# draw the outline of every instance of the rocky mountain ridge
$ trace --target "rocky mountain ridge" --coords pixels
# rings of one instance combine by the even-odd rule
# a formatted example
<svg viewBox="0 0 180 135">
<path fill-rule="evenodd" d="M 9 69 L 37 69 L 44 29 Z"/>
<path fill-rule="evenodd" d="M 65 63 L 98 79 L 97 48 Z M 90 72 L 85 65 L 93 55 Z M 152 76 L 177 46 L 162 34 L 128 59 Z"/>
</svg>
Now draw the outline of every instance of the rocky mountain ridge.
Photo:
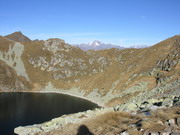
<svg viewBox="0 0 180 135">
<path fill-rule="evenodd" d="M 35 41 L 21 42 L 14 40 L 10 40 L 6 37 L 0 36 L 0 65 L 2 72 L 0 72 L 0 91 L 28 91 L 51 92 L 56 92 L 74 95 L 75 96 L 82 97 L 97 103 L 107 109 L 118 111 L 130 111 L 147 110 L 153 106 L 156 103 L 162 102 L 163 106 L 170 106 L 175 97 L 180 97 L 180 84 L 179 80 L 180 76 L 180 35 L 176 35 L 150 47 L 138 49 L 131 48 L 125 49 L 114 49 L 116 48 L 95 51 L 93 50 L 84 51 L 75 46 L 71 46 L 61 39 L 49 39 L 45 41 Z M 152 98 L 155 101 L 151 101 Z"/>
<path fill-rule="evenodd" d="M 91 50 L 87 51 L 83 51 L 77 47 L 71 46 L 60 39 L 49 39 L 45 41 L 18 42 L 11 40 L 9 40 L 5 37 L 0 37 L 0 59 L 6 63 L 16 71 L 18 75 L 24 77 L 31 85 L 33 90 L 40 91 L 47 90 L 45 89 L 51 87 L 52 91 L 56 91 L 68 93 L 74 93 L 79 96 L 79 95 L 101 103 L 106 106 L 113 106 L 117 104 L 126 103 L 127 97 L 131 98 L 147 91 L 150 91 L 158 86 L 174 81 L 179 78 L 179 60 L 180 54 L 179 48 L 180 40 L 180 36 L 177 35 L 153 46 L 148 48 L 136 49 L 131 48 L 122 50 L 116 49 L 110 49 L 95 51 Z"/>
</svg>

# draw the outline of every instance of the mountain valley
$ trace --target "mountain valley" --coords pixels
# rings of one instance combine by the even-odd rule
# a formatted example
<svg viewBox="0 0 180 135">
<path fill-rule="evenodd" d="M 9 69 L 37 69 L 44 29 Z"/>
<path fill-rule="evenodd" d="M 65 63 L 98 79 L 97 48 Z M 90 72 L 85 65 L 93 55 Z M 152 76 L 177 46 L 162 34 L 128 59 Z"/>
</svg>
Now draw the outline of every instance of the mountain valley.
<svg viewBox="0 0 180 135">
<path fill-rule="evenodd" d="M 6 36 L 0 36 L 0 92 L 16 92 L 20 91 L 27 92 L 56 92 L 68 94 L 75 96 L 81 97 L 96 103 L 104 109 L 97 110 L 94 112 L 88 112 L 90 117 L 96 113 L 101 114 L 110 110 L 131 112 L 142 110 L 145 101 L 151 107 L 158 102 L 162 102 L 162 106 L 171 107 L 176 103 L 176 106 L 179 106 L 180 98 L 180 35 L 173 36 L 165 40 L 150 47 L 137 49 L 135 48 L 125 48 L 119 47 L 115 48 L 112 44 L 108 50 L 106 45 L 98 41 L 97 41 L 88 44 L 92 46 L 94 44 L 93 48 L 87 48 L 81 49 L 85 46 L 71 46 L 61 39 L 53 38 L 46 40 L 32 40 L 25 36 L 20 31 Z M 21 128 L 14 130 L 18 133 L 27 130 L 27 128 Z M 31 127 L 30 132 L 37 127 Z M 106 49 L 98 46 L 105 46 Z M 85 115 L 88 113 L 83 113 L 80 115 Z M 176 99 L 176 102 L 171 102 Z M 35 135 L 38 132 L 34 132 Z M 49 133 L 50 129 L 47 130 Z"/>
</svg>

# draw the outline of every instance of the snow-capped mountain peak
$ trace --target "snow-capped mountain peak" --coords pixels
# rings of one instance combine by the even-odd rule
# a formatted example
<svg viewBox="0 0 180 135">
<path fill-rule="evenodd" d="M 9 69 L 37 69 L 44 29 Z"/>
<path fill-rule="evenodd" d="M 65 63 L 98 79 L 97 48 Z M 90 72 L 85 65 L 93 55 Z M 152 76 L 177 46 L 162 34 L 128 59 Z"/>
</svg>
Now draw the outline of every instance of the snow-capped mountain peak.
<svg viewBox="0 0 180 135">
<path fill-rule="evenodd" d="M 89 43 L 86 45 L 93 46 L 99 46 L 103 44 L 102 42 L 96 40 L 94 41 Z"/>
<path fill-rule="evenodd" d="M 97 40 L 93 40 L 95 41 L 85 44 L 80 44 L 74 45 L 82 49 L 83 50 L 87 51 L 88 50 L 98 50 L 107 49 L 114 48 L 123 49 L 124 47 L 114 45 L 110 44 L 106 44 L 101 42 Z"/>
</svg>

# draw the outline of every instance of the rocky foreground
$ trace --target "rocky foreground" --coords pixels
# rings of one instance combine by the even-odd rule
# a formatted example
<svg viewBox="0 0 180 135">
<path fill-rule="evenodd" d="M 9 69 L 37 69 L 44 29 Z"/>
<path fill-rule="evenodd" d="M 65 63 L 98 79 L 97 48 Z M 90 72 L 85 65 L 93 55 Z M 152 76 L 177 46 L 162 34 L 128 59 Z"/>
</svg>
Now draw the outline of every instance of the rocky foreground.
<svg viewBox="0 0 180 135">
<path fill-rule="evenodd" d="M 123 135 L 147 135 L 151 134 L 156 135 L 176 135 L 180 134 L 180 96 L 178 97 L 171 97 L 163 99 L 150 99 L 144 102 L 138 107 L 134 108 L 134 106 L 130 106 L 127 104 L 123 110 L 121 106 L 114 108 L 103 108 L 97 109 L 90 111 L 75 113 L 77 114 L 65 115 L 63 116 L 44 123 L 30 126 L 23 127 L 19 127 L 14 130 L 14 132 L 20 135 L 59 135 L 59 134 L 64 135 L 75 135 L 77 132 L 80 125 L 85 125 L 96 135 L 118 135 L 116 134 Z"/>
<path fill-rule="evenodd" d="M 125 103 L 126 104 L 117 105 L 113 107 L 103 107 L 91 111 L 91 110 L 85 112 L 81 112 L 74 114 L 69 115 L 65 115 L 47 122 L 40 124 L 36 124 L 31 126 L 21 127 L 15 128 L 14 132 L 20 135 L 34 135 L 38 134 L 43 135 L 50 135 L 48 134 L 57 135 L 59 134 L 64 135 L 72 135 L 76 134 L 77 130 L 80 125 L 87 125 L 91 128 L 95 135 L 109 135 L 116 134 L 129 135 L 127 134 L 134 135 L 149 135 L 150 133 L 156 135 L 161 135 L 180 134 L 180 79 L 179 79 L 167 85 L 160 86 L 151 91 L 141 95 L 137 98 L 129 99 L 129 102 Z M 115 121 L 115 126 L 112 122 L 113 118 Z M 124 119 L 124 114 L 129 117 L 125 118 Z M 124 128 L 123 119 L 126 125 Z M 143 127 L 141 123 L 145 124 Z M 117 117 L 117 114 L 121 116 Z M 108 130 L 105 132 L 104 130 Z"/>
</svg>

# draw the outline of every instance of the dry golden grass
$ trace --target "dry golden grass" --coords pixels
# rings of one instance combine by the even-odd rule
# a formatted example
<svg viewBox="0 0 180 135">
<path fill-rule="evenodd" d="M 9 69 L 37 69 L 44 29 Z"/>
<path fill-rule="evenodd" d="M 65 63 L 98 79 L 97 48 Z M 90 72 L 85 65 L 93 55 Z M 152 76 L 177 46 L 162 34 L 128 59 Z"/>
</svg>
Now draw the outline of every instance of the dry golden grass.
<svg viewBox="0 0 180 135">
<path fill-rule="evenodd" d="M 118 98 L 114 98 L 111 100 L 106 104 L 104 105 L 108 107 L 117 105 L 118 104 L 122 104 L 126 103 L 127 99 L 130 99 L 136 96 L 140 93 L 142 92 L 138 91 L 136 92 L 129 94 L 131 93 L 129 93 L 123 96 Z"/>
<path fill-rule="evenodd" d="M 109 49 L 97 51 L 93 51 L 93 50 L 85 52 L 75 47 L 70 47 L 72 51 L 66 52 L 56 52 L 59 53 L 64 53 L 65 58 L 82 58 L 88 66 L 86 70 L 87 74 L 85 75 L 71 76 L 73 77 L 63 79 L 55 80 L 53 78 L 53 72 L 49 72 L 40 70 L 39 68 L 35 68 L 28 62 L 29 58 L 35 58 L 40 56 L 47 57 L 47 61 L 51 61 L 50 60 L 53 55 L 52 52 L 47 51 L 42 49 L 43 47 L 44 41 L 37 41 L 25 42 L 23 43 L 24 47 L 24 52 L 22 56 L 23 62 L 31 82 L 36 84 L 40 87 L 44 87 L 48 82 L 52 82 L 55 87 L 62 89 L 79 88 L 84 91 L 87 96 L 91 92 L 96 88 L 102 96 L 106 95 L 109 90 L 113 88 L 113 94 L 121 94 L 125 90 L 129 88 L 133 87 L 137 85 L 141 82 L 147 82 L 148 84 L 147 89 L 150 90 L 156 86 L 156 80 L 154 76 L 147 75 L 156 65 L 157 61 L 166 59 L 170 52 L 177 49 L 174 45 L 176 40 L 180 38 L 180 36 L 175 36 L 170 38 L 151 47 L 142 49 L 126 49 L 122 50 L 114 49 Z M 105 68 L 103 72 L 99 72 L 95 74 L 91 73 L 92 69 L 99 69 L 99 65 L 95 62 L 93 65 L 89 65 L 89 58 L 93 57 L 106 57 L 108 60 L 108 64 L 107 68 Z M 117 104 L 125 102 L 130 98 L 135 96 L 139 93 L 134 93 L 134 95 L 130 94 L 131 95 L 126 95 L 120 99 L 115 99 L 110 101 L 107 105 L 109 106 L 113 106 Z M 3 37 L 0 37 L 0 50 L 8 51 L 10 43 L 15 43 L 12 41 L 10 41 Z M 168 76 L 173 76 L 172 80 L 177 79 L 180 75 L 180 69 L 178 66 L 171 71 L 164 74 Z M 68 68 L 73 71 L 79 65 L 76 65 Z M 117 84 L 113 86 L 113 82 L 118 82 Z M 63 47 L 66 43 L 62 43 L 61 46 Z M 79 79 L 79 82 L 75 82 L 75 80 Z M 120 56 L 121 60 L 117 61 Z M 136 74 L 136 77 L 132 78 L 135 74 Z M 93 74 L 90 77 L 89 74 Z M 38 89 L 35 86 L 34 89 Z M 55 39 L 49 39 L 52 40 L 57 40 Z M 91 53 L 91 55 L 88 54 Z"/>
<path fill-rule="evenodd" d="M 180 107 L 173 107 L 170 109 L 165 108 L 167 109 L 160 109 L 151 113 L 153 114 L 150 116 L 150 118 L 160 120 L 163 122 L 164 122 L 170 119 L 174 119 L 176 117 L 180 116 Z"/>
<path fill-rule="evenodd" d="M 119 133 L 124 130 L 128 130 L 128 126 L 131 124 L 135 123 L 140 120 L 141 117 L 129 114 L 130 113 L 124 112 L 115 112 L 111 111 L 113 112 L 107 112 L 98 116 L 97 116 L 93 118 L 87 119 L 84 121 L 80 123 L 76 124 L 69 124 L 64 127 L 63 128 L 56 131 L 50 132 L 45 134 L 54 135 L 75 135 L 77 132 L 78 127 L 81 125 L 86 125 L 89 129 L 90 131 L 94 133 L 94 135 L 115 135 Z"/>
<path fill-rule="evenodd" d="M 148 129 L 149 131 L 156 132 L 161 132 L 165 130 L 163 129 L 167 128 L 163 125 L 159 123 L 158 122 L 158 121 L 151 119 L 149 119 L 142 122 L 142 129 Z"/>
<path fill-rule="evenodd" d="M 12 47 L 14 42 L 9 40 L 4 37 L 0 36 L 0 51 L 2 52 L 6 52 L 7 53 L 11 45 Z"/>
<path fill-rule="evenodd" d="M 148 129 L 150 131 L 154 132 L 158 132 L 165 131 L 163 130 L 167 127 L 164 125 L 163 124 L 164 122 L 171 119 L 175 119 L 176 117 L 180 117 L 180 107 L 170 107 L 172 108 L 159 109 L 155 111 L 153 111 L 151 115 L 148 118 L 147 116 L 147 120 L 142 121 L 142 128 L 144 129 Z"/>
<path fill-rule="evenodd" d="M 172 119 L 176 117 L 180 117 L 180 108 L 178 107 L 171 107 L 173 108 L 161 109 L 153 112 L 151 116 L 146 116 L 138 114 L 137 115 L 133 115 L 129 113 L 125 112 L 107 112 L 99 115 L 92 118 L 88 118 L 82 122 L 74 124 L 69 124 L 57 130 L 46 133 L 41 133 L 38 135 L 76 135 L 78 127 L 81 125 L 86 125 L 89 129 L 95 135 L 116 135 L 123 131 L 127 132 L 131 135 L 141 135 L 144 133 L 138 130 L 143 128 L 143 131 L 158 132 L 163 132 L 166 127 L 163 123 L 165 121 L 163 120 Z M 137 123 L 140 123 L 140 126 L 137 125 Z M 168 117 L 165 119 L 163 118 Z"/>
</svg>

